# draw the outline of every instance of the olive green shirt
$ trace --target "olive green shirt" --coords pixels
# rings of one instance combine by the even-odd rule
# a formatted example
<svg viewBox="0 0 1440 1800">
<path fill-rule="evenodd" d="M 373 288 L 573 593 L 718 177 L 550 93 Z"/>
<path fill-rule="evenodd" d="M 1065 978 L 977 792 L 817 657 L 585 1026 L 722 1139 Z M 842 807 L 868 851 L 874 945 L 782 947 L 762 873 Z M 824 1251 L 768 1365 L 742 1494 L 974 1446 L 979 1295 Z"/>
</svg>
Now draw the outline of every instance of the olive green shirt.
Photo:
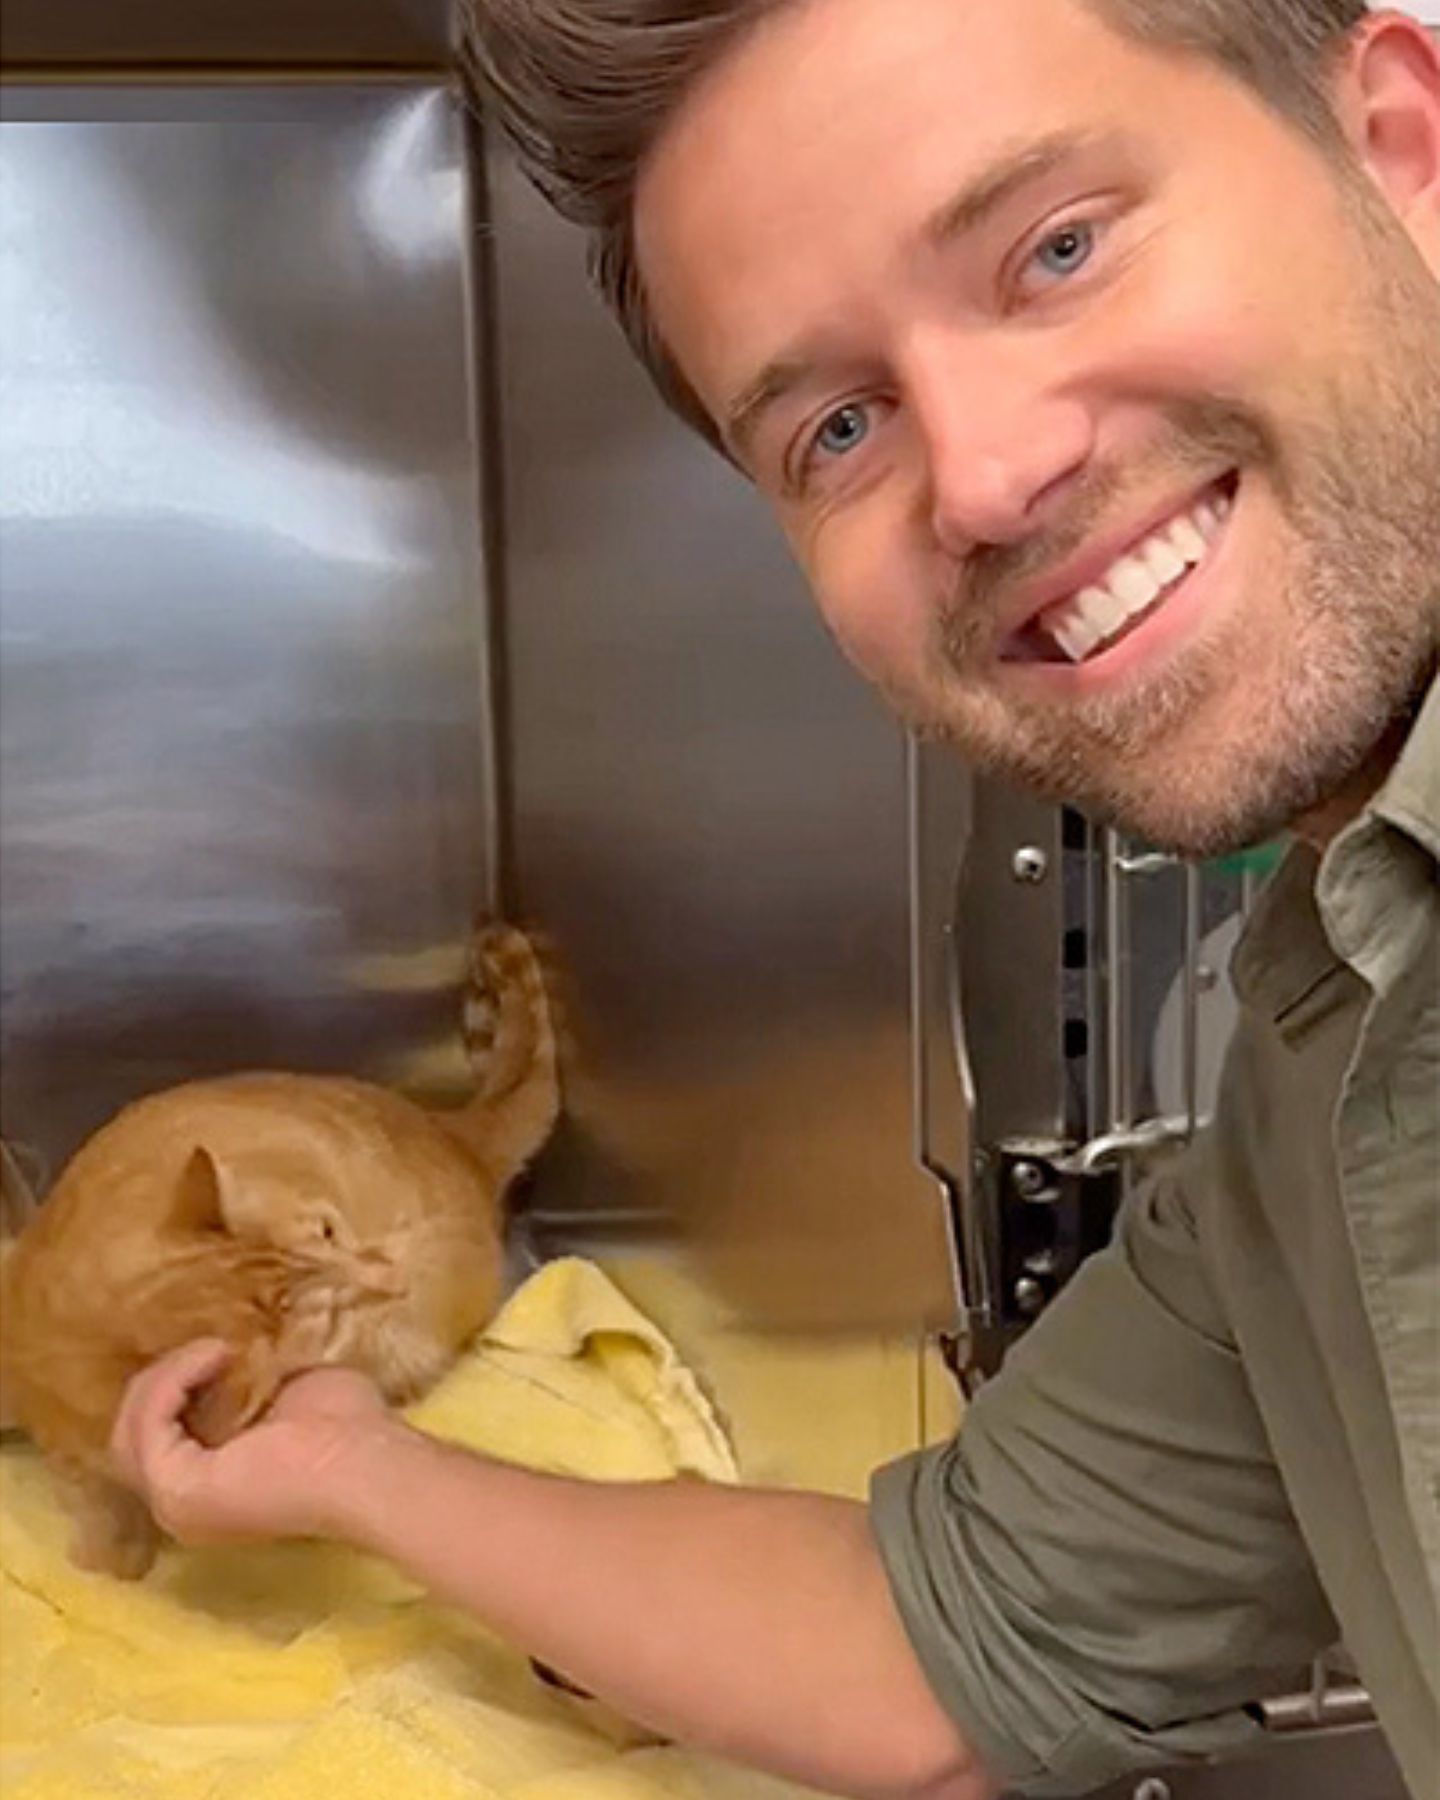
<svg viewBox="0 0 1440 1800">
<path fill-rule="evenodd" d="M 1089 1262 L 977 1399 L 955 1440 L 878 1473 L 871 1514 L 902 1616 L 935 1691 L 997 1778 L 1030 1795 L 1074 1795 L 1123 1773 L 1242 1749 L 1258 1731 L 1253 1702 L 1301 1684 L 1311 1657 L 1342 1639 L 1367 1685 L 1415 1800 L 1440 1793 L 1440 817 L 1440 682 L 1436 683 L 1386 786 L 1322 858 L 1297 844 L 1262 897 L 1231 967 L 1242 1010 L 1212 1127 L 1123 1211 L 1112 1247 Z"/>
</svg>

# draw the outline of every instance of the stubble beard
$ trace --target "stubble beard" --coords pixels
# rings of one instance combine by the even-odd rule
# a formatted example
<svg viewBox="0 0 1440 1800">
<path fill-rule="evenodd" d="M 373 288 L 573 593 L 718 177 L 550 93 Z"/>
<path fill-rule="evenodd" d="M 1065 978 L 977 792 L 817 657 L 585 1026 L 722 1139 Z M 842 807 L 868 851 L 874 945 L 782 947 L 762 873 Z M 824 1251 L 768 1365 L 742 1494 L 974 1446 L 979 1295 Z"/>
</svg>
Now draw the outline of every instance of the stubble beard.
<svg viewBox="0 0 1440 1800">
<path fill-rule="evenodd" d="M 1440 288 L 1405 263 L 1376 287 L 1369 338 L 1377 354 L 1318 394 L 1313 416 L 1282 438 L 1262 417 L 1234 401 L 1196 400 L 1174 408 L 1160 460 L 1168 474 L 1218 474 L 1225 465 L 1268 482 L 1289 544 L 1284 594 L 1277 608 L 1258 595 L 1260 626 L 1266 673 L 1256 682 L 1256 628 L 1241 606 L 1221 631 L 1199 634 L 1163 667 L 1115 692 L 1053 707 L 999 692 L 976 671 L 995 666 L 992 594 L 1073 548 L 1113 503 L 1116 479 L 1095 481 L 1062 544 L 1047 543 L 996 556 L 942 620 L 934 704 L 905 707 L 926 734 L 950 740 L 984 772 L 1019 783 L 1177 855 L 1211 857 L 1276 836 L 1351 783 L 1422 697 L 1440 661 Z M 1369 251 L 1397 258 L 1393 238 Z"/>
</svg>

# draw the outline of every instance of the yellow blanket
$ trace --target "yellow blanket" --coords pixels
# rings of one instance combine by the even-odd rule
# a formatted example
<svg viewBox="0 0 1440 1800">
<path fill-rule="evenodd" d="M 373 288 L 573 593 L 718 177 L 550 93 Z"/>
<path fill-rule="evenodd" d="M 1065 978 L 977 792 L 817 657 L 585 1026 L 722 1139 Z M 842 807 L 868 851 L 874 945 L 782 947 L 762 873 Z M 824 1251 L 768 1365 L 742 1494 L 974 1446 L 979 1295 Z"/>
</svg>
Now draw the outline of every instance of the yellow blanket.
<svg viewBox="0 0 1440 1800">
<path fill-rule="evenodd" d="M 639 1743 L 539 1683 L 526 1660 L 470 1621 L 432 1603 L 393 1571 L 332 1545 L 297 1544 L 250 1550 L 169 1551 L 146 1582 L 129 1586 L 74 1570 L 64 1556 L 65 1526 L 34 1453 L 14 1447 L 0 1460 L 0 1789 L 9 1800 L 409 1800 L 792 1800 L 800 1791 L 671 1747 Z M 572 1259 L 548 1265 L 521 1287 L 468 1358 L 411 1416 L 423 1429 L 520 1463 L 600 1479 L 662 1479 L 682 1472 L 733 1480 L 734 1458 L 709 1402 L 667 1341 L 592 1264 Z"/>
</svg>

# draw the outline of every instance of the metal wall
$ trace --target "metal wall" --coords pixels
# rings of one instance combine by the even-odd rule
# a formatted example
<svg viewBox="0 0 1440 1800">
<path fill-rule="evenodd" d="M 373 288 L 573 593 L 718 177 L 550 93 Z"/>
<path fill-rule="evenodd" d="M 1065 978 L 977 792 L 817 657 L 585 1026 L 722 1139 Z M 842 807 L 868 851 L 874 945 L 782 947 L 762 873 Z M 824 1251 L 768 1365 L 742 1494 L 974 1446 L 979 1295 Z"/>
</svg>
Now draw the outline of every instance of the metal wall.
<svg viewBox="0 0 1440 1800">
<path fill-rule="evenodd" d="M 502 160 L 493 179 L 507 505 L 505 647 L 514 892 L 554 935 L 574 979 L 569 1135 L 547 1162 L 537 1200 L 556 1230 L 588 1230 L 657 1207 L 678 1218 L 708 1275 L 749 1318 L 846 1329 L 949 1321 L 954 1305 L 937 1191 L 913 1156 L 906 743 L 827 641 L 775 530 L 744 483 L 662 411 L 614 329 L 586 292 L 575 234 L 554 221 Z"/>
<path fill-rule="evenodd" d="M 8 89 L 0 141 L 0 922 L 4 1130 L 50 1172 L 120 1101 L 193 1074 L 257 1064 L 422 1076 L 454 1028 L 458 947 L 487 882 L 485 658 L 462 131 L 445 93 L 435 85 Z"/>
<path fill-rule="evenodd" d="M 948 1323 L 955 1309 L 942 1208 L 912 1152 L 905 743 L 824 639 L 781 547 L 743 486 L 660 410 L 583 284 L 574 241 L 499 164 L 493 234 L 473 142 L 443 75 L 381 82 L 335 67 L 321 80 L 205 79 L 9 86 L 0 143 L 0 806 L 3 1131 L 47 1175 L 120 1102 L 187 1076 L 254 1064 L 359 1071 L 425 1091 L 461 1085 L 456 981 L 470 917 L 497 896 L 552 939 L 568 996 L 570 1121 L 533 1185 L 535 1235 L 558 1248 L 619 1228 L 678 1231 L 743 1318 L 848 1331 Z M 87 45 L 78 25 L 60 46 L 32 33 L 31 49 L 81 66 Z M 252 20 L 251 52 L 278 55 L 269 14 Z M 162 45 L 170 61 L 199 53 L 183 32 Z"/>
</svg>

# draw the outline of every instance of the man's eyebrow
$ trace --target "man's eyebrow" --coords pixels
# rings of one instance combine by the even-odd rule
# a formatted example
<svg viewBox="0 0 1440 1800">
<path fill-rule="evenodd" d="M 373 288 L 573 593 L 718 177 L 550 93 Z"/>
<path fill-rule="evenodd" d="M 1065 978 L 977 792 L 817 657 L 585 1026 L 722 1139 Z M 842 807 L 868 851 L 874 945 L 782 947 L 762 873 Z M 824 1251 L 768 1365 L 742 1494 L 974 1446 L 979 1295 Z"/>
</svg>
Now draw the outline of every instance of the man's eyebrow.
<svg viewBox="0 0 1440 1800">
<path fill-rule="evenodd" d="M 922 228 L 920 241 L 939 248 L 979 228 L 1002 206 L 1022 190 L 1052 173 L 1068 160 L 1095 146 L 1098 140 L 1091 132 L 1062 131 L 1028 142 L 998 156 L 933 213 Z"/>
<path fill-rule="evenodd" d="M 725 439 L 743 463 L 762 416 L 775 404 L 812 376 L 816 364 L 805 356 L 783 355 L 766 364 L 755 379 L 737 394 L 725 410 L 722 426 Z"/>
</svg>

